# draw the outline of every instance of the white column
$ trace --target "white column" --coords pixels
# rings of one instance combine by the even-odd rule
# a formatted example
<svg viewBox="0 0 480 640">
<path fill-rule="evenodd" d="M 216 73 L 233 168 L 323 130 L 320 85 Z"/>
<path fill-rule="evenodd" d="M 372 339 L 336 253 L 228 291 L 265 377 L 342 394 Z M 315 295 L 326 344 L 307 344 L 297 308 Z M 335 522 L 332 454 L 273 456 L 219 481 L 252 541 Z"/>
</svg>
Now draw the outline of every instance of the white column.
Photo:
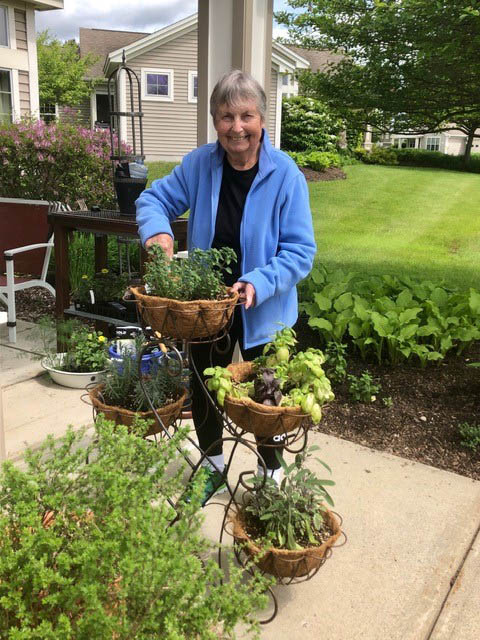
<svg viewBox="0 0 480 640">
<path fill-rule="evenodd" d="M 368 150 L 372 149 L 372 129 L 371 125 L 367 125 L 365 133 L 364 142 L 364 148 Z"/>
<path fill-rule="evenodd" d="M 35 13 L 34 9 L 26 9 L 26 18 L 27 40 L 28 51 L 29 71 L 30 114 L 31 116 L 38 119 L 39 115 L 39 96 L 38 73 L 37 50 L 36 43 L 35 20 Z"/>
<path fill-rule="evenodd" d="M 274 141 L 274 145 L 276 148 L 280 148 L 281 142 L 281 127 L 282 107 L 283 87 L 282 89 L 283 79 L 283 75 L 278 70 L 277 74 L 276 103 L 275 132 Z"/>
<path fill-rule="evenodd" d="M 222 75 L 234 68 L 239 68 L 252 74 L 262 85 L 268 97 L 270 80 L 273 7 L 273 0 L 198 0 L 198 79 L 197 128 L 197 141 L 199 145 L 216 140 L 216 135 L 209 113 L 209 98 L 215 84 Z"/>
</svg>

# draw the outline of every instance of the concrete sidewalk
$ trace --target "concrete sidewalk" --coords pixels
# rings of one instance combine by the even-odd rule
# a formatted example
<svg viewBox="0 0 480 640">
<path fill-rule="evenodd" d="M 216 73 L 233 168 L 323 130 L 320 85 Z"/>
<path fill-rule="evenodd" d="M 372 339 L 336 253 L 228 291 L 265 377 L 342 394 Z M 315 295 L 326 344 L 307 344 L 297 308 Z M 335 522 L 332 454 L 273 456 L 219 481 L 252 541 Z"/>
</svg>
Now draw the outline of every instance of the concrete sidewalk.
<svg viewBox="0 0 480 640">
<path fill-rule="evenodd" d="M 287 587 L 275 586 L 280 608 L 274 622 L 262 627 L 261 640 L 331 639 L 345 640 L 479 640 L 480 633 L 480 482 L 370 449 L 323 434 L 311 433 L 310 443 L 320 445 L 317 455 L 332 467 L 332 478 L 337 482 L 331 491 L 336 504 L 335 509 L 342 515 L 348 542 L 344 547 L 334 550 L 333 555 L 311 581 Z M 48 433 L 61 434 L 68 423 L 78 426 L 91 423 L 91 409 L 80 401 L 81 392 L 52 385 L 37 363 L 18 358 L 15 351 L 32 348 L 28 340 L 30 326 L 20 322 L 18 342 L 14 349 L 6 340 L 5 332 L 0 333 L 0 367 L 3 390 L 8 455 L 14 459 L 20 455 L 25 441 L 35 445 Z M 218 531 L 223 515 L 221 505 L 213 504 L 205 509 L 205 529 L 213 539 L 218 539 Z M 233 484 L 239 471 L 257 466 L 251 454 L 240 447 L 231 472 Z M 325 470 L 313 461 L 312 465 L 324 478 Z M 226 496 L 220 496 L 215 502 L 226 502 Z M 223 543 L 231 543 L 227 535 Z"/>
</svg>

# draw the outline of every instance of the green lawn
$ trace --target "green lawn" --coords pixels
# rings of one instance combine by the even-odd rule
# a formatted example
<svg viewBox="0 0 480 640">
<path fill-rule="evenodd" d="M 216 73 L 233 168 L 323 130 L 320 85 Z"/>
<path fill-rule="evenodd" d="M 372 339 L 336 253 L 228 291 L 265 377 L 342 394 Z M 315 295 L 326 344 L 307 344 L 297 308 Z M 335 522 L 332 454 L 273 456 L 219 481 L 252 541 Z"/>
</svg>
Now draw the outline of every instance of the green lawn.
<svg viewBox="0 0 480 640">
<path fill-rule="evenodd" d="M 384 273 L 403 274 L 445 280 L 455 285 L 480 287 L 480 175 L 433 169 L 372 166 L 362 164 L 346 167 L 347 180 L 309 183 L 312 210 L 318 250 L 317 259 L 329 267 L 380 274 Z M 149 163 L 149 175 L 152 180 L 171 171 L 175 163 Z"/>
</svg>

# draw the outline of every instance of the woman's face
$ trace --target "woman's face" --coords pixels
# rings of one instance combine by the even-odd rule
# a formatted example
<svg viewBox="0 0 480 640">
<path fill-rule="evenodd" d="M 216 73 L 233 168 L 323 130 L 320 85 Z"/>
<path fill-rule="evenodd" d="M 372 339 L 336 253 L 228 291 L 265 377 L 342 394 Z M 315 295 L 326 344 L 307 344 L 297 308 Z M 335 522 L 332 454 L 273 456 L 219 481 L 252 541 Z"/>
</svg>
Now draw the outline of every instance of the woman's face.
<svg viewBox="0 0 480 640">
<path fill-rule="evenodd" d="M 221 105 L 218 109 L 214 121 L 214 125 L 217 132 L 219 142 L 225 150 L 227 154 L 234 158 L 247 158 L 252 157 L 257 154 L 261 138 L 263 122 L 254 100 L 244 100 L 235 105 Z"/>
</svg>

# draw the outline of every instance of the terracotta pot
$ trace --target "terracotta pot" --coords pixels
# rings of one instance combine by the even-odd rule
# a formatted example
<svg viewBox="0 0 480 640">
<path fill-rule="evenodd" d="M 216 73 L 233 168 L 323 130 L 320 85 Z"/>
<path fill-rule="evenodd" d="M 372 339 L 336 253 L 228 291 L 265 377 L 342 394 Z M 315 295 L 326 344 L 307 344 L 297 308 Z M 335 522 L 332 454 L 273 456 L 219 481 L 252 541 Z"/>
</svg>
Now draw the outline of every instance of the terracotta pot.
<svg viewBox="0 0 480 640">
<path fill-rule="evenodd" d="M 333 533 L 322 545 L 307 547 L 300 550 L 290 550 L 271 547 L 266 551 L 250 538 L 246 530 L 244 515 L 242 510 L 233 511 L 230 515 L 229 519 L 233 529 L 232 534 L 236 544 L 241 545 L 243 550 L 248 554 L 256 565 L 264 572 L 279 578 L 295 578 L 304 576 L 319 568 L 324 561 L 325 554 L 329 548 L 333 546 L 341 534 L 340 524 L 332 512 L 327 509 L 323 514 L 329 528 Z"/>
<path fill-rule="evenodd" d="M 145 287 L 131 287 L 131 291 L 136 299 L 145 322 L 164 337 L 168 336 L 175 339 L 192 340 L 216 335 L 226 326 L 232 315 L 238 299 L 238 293 L 228 290 L 228 297 L 221 300 L 208 300 L 180 301 L 146 294 Z"/>
<path fill-rule="evenodd" d="M 252 433 L 261 438 L 270 437 L 292 431 L 300 427 L 306 415 L 302 411 L 300 406 L 292 407 L 285 407 L 269 406 L 258 403 L 248 397 L 236 398 L 227 394 L 224 403 L 224 408 L 227 415 L 234 423 L 245 431 Z M 242 362 L 228 365 L 227 369 L 232 373 L 232 381 L 243 382 L 252 378 L 254 374 L 254 366 L 252 362 Z"/>
<path fill-rule="evenodd" d="M 89 396 L 93 405 L 97 411 L 103 413 L 106 419 L 114 421 L 117 424 L 125 425 L 131 427 L 136 416 L 146 420 L 154 420 L 154 423 L 144 436 L 154 435 L 162 430 L 152 411 L 140 412 L 136 412 L 120 407 L 107 405 L 103 402 L 102 395 L 104 384 L 99 384 L 88 391 Z M 180 415 L 185 400 L 187 396 L 187 390 L 183 388 L 180 397 L 174 402 L 157 409 L 157 412 L 165 427 L 171 425 Z"/>
</svg>

